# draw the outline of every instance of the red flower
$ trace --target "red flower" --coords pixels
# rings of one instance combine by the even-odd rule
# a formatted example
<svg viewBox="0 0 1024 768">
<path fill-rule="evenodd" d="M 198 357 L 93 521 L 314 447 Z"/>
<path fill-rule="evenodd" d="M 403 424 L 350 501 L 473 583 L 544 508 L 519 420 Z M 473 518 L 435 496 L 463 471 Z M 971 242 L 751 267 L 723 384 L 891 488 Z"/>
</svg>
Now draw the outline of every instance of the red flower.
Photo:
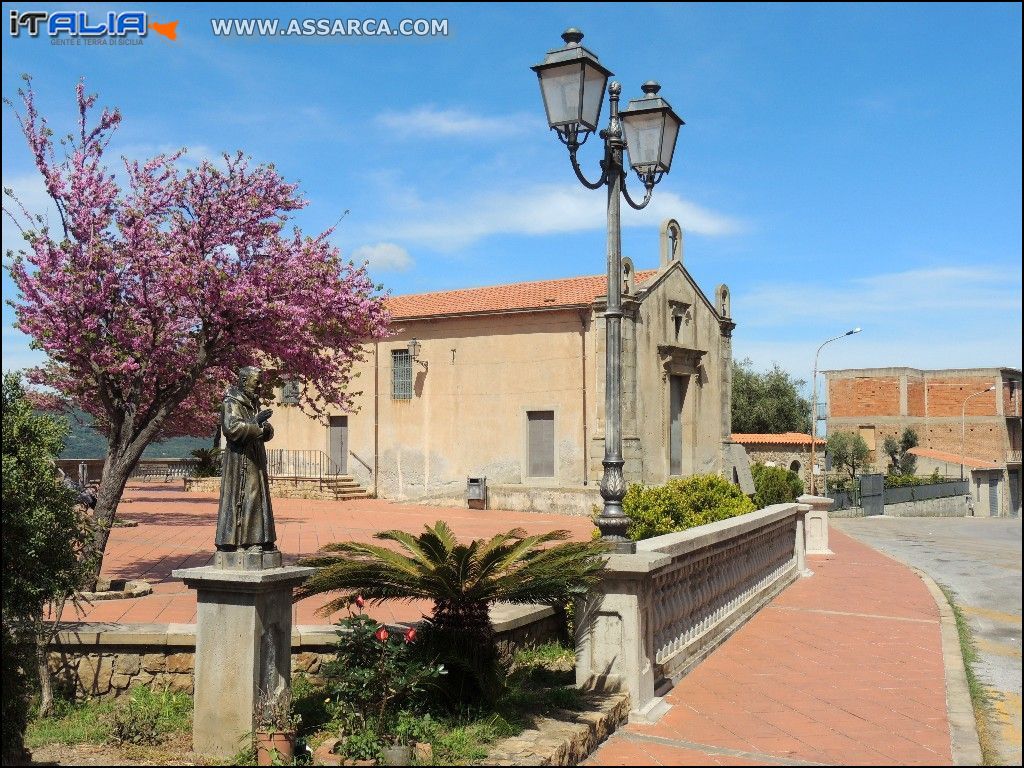
<svg viewBox="0 0 1024 768">
<path fill-rule="evenodd" d="M 357 607 L 361 609 L 365 606 L 365 600 L 361 595 L 357 595 L 354 600 Z"/>
<path fill-rule="evenodd" d="M 382 624 L 374 634 L 375 638 L 382 643 L 388 641 L 389 634 L 385 626 Z"/>
<path fill-rule="evenodd" d="M 410 626 L 404 634 L 404 639 L 406 644 L 410 644 L 414 642 L 416 638 L 416 629 Z"/>
</svg>

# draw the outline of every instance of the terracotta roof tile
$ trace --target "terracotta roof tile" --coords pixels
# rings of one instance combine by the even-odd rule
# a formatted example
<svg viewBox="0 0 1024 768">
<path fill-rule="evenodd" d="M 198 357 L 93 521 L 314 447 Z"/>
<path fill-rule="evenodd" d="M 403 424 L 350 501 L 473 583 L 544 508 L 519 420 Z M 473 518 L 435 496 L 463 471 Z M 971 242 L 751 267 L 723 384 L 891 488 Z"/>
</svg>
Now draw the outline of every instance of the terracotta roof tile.
<svg viewBox="0 0 1024 768">
<path fill-rule="evenodd" d="M 387 308 L 395 320 L 413 318 L 578 306 L 587 306 L 598 297 L 606 294 L 606 275 L 518 283 L 504 285 L 389 297 L 386 301 Z M 637 285 L 656 274 L 657 270 L 645 270 L 636 272 Z"/>
<path fill-rule="evenodd" d="M 932 449 L 917 447 L 909 449 L 909 453 L 925 458 L 928 458 L 953 464 L 960 464 L 961 462 L 967 467 L 975 469 L 997 469 L 1005 466 L 997 462 L 976 457 L 968 456 L 961 456 L 960 454 Z"/>
<path fill-rule="evenodd" d="M 801 445 L 805 446 L 810 445 L 811 435 L 804 433 L 789 432 L 785 433 L 769 434 L 735 433 L 731 435 L 733 442 L 744 444 L 770 444 Z M 825 441 L 820 438 L 815 438 L 816 445 L 822 445 Z"/>
</svg>

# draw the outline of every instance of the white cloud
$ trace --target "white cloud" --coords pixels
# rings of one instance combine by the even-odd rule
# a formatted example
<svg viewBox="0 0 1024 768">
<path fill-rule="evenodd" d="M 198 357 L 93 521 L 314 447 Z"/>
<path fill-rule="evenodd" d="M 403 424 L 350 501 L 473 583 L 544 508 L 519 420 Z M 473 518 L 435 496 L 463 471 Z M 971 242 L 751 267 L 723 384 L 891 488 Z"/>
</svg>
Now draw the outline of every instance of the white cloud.
<svg viewBox="0 0 1024 768">
<path fill-rule="evenodd" d="M 393 237 L 417 242 L 439 250 L 452 251 L 470 246 L 489 236 L 506 234 L 542 235 L 604 229 L 606 225 L 605 195 L 591 192 L 577 185 L 549 185 L 528 186 L 517 191 L 482 194 L 471 198 L 424 205 L 420 210 L 410 212 L 400 220 L 389 223 L 386 231 Z M 623 227 L 655 227 L 666 217 L 676 217 L 687 232 L 713 236 L 729 235 L 743 228 L 738 220 L 702 207 L 666 190 L 654 196 L 654 201 L 642 212 L 637 212 L 623 205 L 622 222 Z"/>
<path fill-rule="evenodd" d="M 846 282 L 773 284 L 757 287 L 747 292 L 734 292 L 734 314 L 749 326 L 786 326 L 796 321 L 813 319 L 835 321 L 845 328 L 883 318 L 913 320 L 913 313 L 936 311 L 945 314 L 948 321 L 957 319 L 957 310 L 1016 310 L 1018 318 L 1021 310 L 1020 271 L 989 269 L 978 267 L 942 266 L 852 278 Z"/>
<path fill-rule="evenodd" d="M 750 357 L 758 368 L 768 368 L 774 361 L 797 375 L 809 380 L 818 344 L 855 326 L 863 326 L 863 332 L 825 347 L 820 356 L 820 369 L 903 366 L 931 369 L 1021 365 L 1021 269 L 948 266 L 854 277 L 843 281 L 764 285 L 749 291 L 733 290 L 732 314 L 739 325 L 734 335 L 734 353 L 737 358 Z"/>
<path fill-rule="evenodd" d="M 904 366 L 926 369 L 1021 366 L 1021 329 L 1004 328 L 998 333 L 988 333 L 978 329 L 952 329 L 925 324 L 893 333 L 886 324 L 865 327 L 864 333 L 837 342 L 824 348 L 819 358 L 819 391 L 823 384 L 822 371 L 835 369 Z M 828 331 L 812 341 L 750 339 L 744 334 L 742 321 L 734 334 L 733 352 L 736 359 L 750 358 L 757 370 L 766 370 L 774 363 L 807 382 L 806 390 L 809 394 L 816 348 L 827 337 Z"/>
<path fill-rule="evenodd" d="M 484 136 L 496 137 L 513 135 L 522 133 L 529 127 L 531 119 L 524 115 L 504 115 L 496 117 L 487 117 L 478 115 L 459 109 L 442 109 L 428 105 L 404 111 L 394 111 L 382 113 L 376 117 L 375 123 L 400 137 L 453 137 L 466 138 Z"/>
<path fill-rule="evenodd" d="M 351 254 L 352 260 L 358 264 L 363 261 L 369 262 L 370 268 L 381 271 L 406 271 L 412 267 L 413 261 L 406 249 L 399 245 L 387 242 L 361 246 Z"/>
</svg>

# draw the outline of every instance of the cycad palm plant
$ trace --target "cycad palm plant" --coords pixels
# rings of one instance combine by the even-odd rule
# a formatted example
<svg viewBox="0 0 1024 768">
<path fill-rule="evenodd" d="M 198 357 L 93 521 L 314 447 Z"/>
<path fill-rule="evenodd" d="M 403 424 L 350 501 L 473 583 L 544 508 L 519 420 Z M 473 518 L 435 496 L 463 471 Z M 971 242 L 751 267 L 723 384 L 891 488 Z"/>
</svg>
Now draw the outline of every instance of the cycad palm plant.
<svg viewBox="0 0 1024 768">
<path fill-rule="evenodd" d="M 398 549 L 358 542 L 343 542 L 326 545 L 321 554 L 302 562 L 321 569 L 300 588 L 296 599 L 335 591 L 340 594 L 321 609 L 324 614 L 346 608 L 355 594 L 371 602 L 424 599 L 433 601 L 434 610 L 423 635 L 426 647 L 441 656 L 451 672 L 465 672 L 448 676 L 458 698 L 493 697 L 500 688 L 497 672 L 498 657 L 488 613 L 489 606 L 496 603 L 537 603 L 561 606 L 575 596 L 583 594 L 596 582 L 607 548 L 600 541 L 572 542 L 568 531 L 560 530 L 533 536 L 518 528 L 467 544 L 460 543 L 446 523 L 438 521 L 418 536 L 395 529 L 378 533 L 376 538 L 398 544 Z"/>
</svg>

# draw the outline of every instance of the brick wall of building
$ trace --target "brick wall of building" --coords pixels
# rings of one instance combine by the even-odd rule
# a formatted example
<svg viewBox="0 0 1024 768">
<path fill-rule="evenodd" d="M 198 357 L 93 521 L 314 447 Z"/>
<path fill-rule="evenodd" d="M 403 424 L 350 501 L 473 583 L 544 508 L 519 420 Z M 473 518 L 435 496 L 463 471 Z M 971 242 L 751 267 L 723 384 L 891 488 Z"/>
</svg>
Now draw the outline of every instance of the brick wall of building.
<svg viewBox="0 0 1024 768">
<path fill-rule="evenodd" d="M 1000 493 L 1000 514 L 1016 514 L 1019 509 L 1021 380 L 1019 371 L 1003 368 L 927 371 L 908 368 L 878 368 L 827 372 L 829 410 L 828 433 L 843 431 L 861 434 L 876 446 L 870 458 L 872 471 L 887 471 L 888 458 L 882 449 L 887 436 L 898 438 L 907 427 L 917 432 L 920 447 L 992 462 L 1002 466 L 1003 489 Z"/>
<path fill-rule="evenodd" d="M 896 416 L 900 414 L 900 384 L 898 378 L 868 378 L 833 379 L 829 381 L 829 393 L 830 415 L 837 417 L 850 417 L 883 415 Z"/>
<path fill-rule="evenodd" d="M 908 381 L 907 386 L 907 415 L 920 417 L 925 415 L 926 397 L 925 399 L 926 388 L 924 382 L 916 381 Z"/>
<path fill-rule="evenodd" d="M 979 377 L 966 378 L 928 378 L 925 382 L 927 389 L 927 415 L 933 417 L 961 417 L 966 399 L 966 416 L 993 416 L 997 414 L 996 403 L 997 392 L 983 392 L 995 383 L 992 377 Z"/>
</svg>

